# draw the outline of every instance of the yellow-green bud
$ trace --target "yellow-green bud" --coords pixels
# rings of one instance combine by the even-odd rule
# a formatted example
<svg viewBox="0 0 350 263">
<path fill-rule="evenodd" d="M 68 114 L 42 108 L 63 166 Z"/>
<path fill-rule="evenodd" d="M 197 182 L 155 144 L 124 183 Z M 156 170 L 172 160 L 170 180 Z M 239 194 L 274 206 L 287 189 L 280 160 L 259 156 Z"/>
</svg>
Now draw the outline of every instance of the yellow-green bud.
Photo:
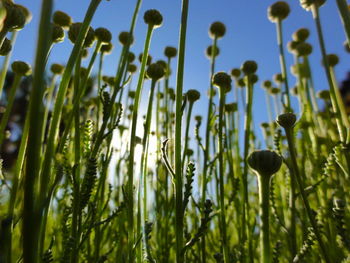
<svg viewBox="0 0 350 263">
<path fill-rule="evenodd" d="M 206 50 L 206 54 L 209 59 L 213 57 L 212 56 L 216 57 L 217 56 L 219 55 L 220 51 L 220 50 L 216 45 L 215 47 L 215 51 L 213 55 L 213 48 L 215 46 L 210 45 Z"/>
<path fill-rule="evenodd" d="M 137 70 L 137 66 L 134 64 L 129 64 L 128 67 L 128 72 L 133 73 L 135 73 Z"/>
<path fill-rule="evenodd" d="M 232 80 L 230 76 L 227 73 L 223 72 L 217 72 L 213 77 L 212 81 L 213 85 L 218 87 L 224 91 L 224 93 L 227 93 L 231 88 L 231 84 Z"/>
<path fill-rule="evenodd" d="M 64 12 L 57 10 L 59 11 L 55 11 L 53 15 L 53 23 L 59 26 L 65 28 L 63 29 L 68 29 L 72 23 L 72 19 L 69 15 Z"/>
<path fill-rule="evenodd" d="M 88 49 L 86 48 L 84 48 L 81 52 L 81 57 L 85 59 L 86 58 L 88 57 L 89 53 Z"/>
<path fill-rule="evenodd" d="M 263 83 L 263 88 L 268 89 L 272 87 L 272 82 L 269 80 L 265 80 Z"/>
<path fill-rule="evenodd" d="M 109 42 L 110 43 L 106 43 L 101 46 L 100 51 L 101 53 L 106 54 L 110 54 L 113 49 L 113 44 Z"/>
<path fill-rule="evenodd" d="M 283 83 L 284 79 L 283 81 L 283 75 L 280 73 L 278 73 L 274 75 L 273 78 L 274 82 L 278 84 L 279 83 Z"/>
<path fill-rule="evenodd" d="M 131 63 L 135 60 L 135 56 L 136 57 L 134 53 L 129 51 L 128 54 L 128 62 Z"/>
<path fill-rule="evenodd" d="M 120 43 L 124 46 L 129 45 L 130 47 L 133 43 L 134 39 L 132 35 L 128 32 L 127 31 L 123 31 L 119 34 L 118 38 Z"/>
<path fill-rule="evenodd" d="M 319 97 L 321 99 L 326 100 L 330 100 L 330 94 L 329 90 L 322 90 L 317 93 L 317 97 Z"/>
<path fill-rule="evenodd" d="M 150 65 L 152 63 L 152 59 L 151 55 L 148 54 L 147 58 L 146 65 Z M 140 53 L 139 57 L 138 58 L 141 64 L 142 61 L 143 55 L 143 53 Z"/>
<path fill-rule="evenodd" d="M 98 41 L 101 41 L 103 43 L 110 43 L 112 39 L 112 35 L 110 31 L 107 29 L 102 27 L 98 27 L 100 28 L 95 29 L 95 35 Z"/>
<path fill-rule="evenodd" d="M 270 89 L 270 93 L 273 95 L 279 94 L 280 93 L 280 89 L 275 87 L 274 87 Z"/>
<path fill-rule="evenodd" d="M 259 150 L 252 152 L 248 157 L 247 161 L 250 167 L 260 176 L 271 176 L 277 172 L 278 172 L 282 164 L 282 157 L 275 152 L 274 151 L 266 150 Z"/>
<path fill-rule="evenodd" d="M 221 22 L 217 21 L 213 23 L 212 23 L 209 30 L 209 36 L 214 39 L 215 38 L 219 39 L 223 37 L 224 36 L 226 32 L 226 28 L 224 24 Z"/>
<path fill-rule="evenodd" d="M 290 113 L 290 112 L 288 113 L 284 113 L 278 116 L 276 122 L 282 127 L 286 129 L 293 128 L 296 122 L 296 115 L 294 113 Z"/>
<path fill-rule="evenodd" d="M 153 63 L 147 68 L 147 72 L 146 73 L 147 77 L 148 77 L 154 81 L 156 81 L 160 79 L 164 76 L 165 72 L 163 66 L 157 63 Z"/>
<path fill-rule="evenodd" d="M 293 41 L 289 41 L 287 44 L 287 48 L 290 53 L 294 53 L 294 54 L 296 53 L 296 49 L 297 47 L 300 43 L 300 42 L 292 40 Z"/>
<path fill-rule="evenodd" d="M 256 62 L 254 61 L 247 60 L 249 61 L 245 61 L 241 67 L 242 72 L 246 75 L 254 74 L 257 70 L 258 67 Z"/>
<path fill-rule="evenodd" d="M 339 57 L 335 54 L 328 54 L 326 57 L 327 61 L 329 66 L 332 67 L 336 66 L 339 62 Z"/>
<path fill-rule="evenodd" d="M 314 6 L 314 4 L 318 7 L 322 6 L 326 1 L 327 0 L 300 0 L 300 3 L 302 7 L 308 11 L 311 10 L 313 4 Z"/>
<path fill-rule="evenodd" d="M 0 55 L 2 56 L 6 56 L 12 49 L 12 45 L 10 40 L 6 38 L 5 38 L 2 45 L 0 49 Z"/>
<path fill-rule="evenodd" d="M 11 67 L 13 72 L 16 74 L 23 76 L 27 76 L 31 74 L 32 70 L 31 71 L 31 67 L 28 63 L 21 61 L 16 61 L 12 63 Z"/>
<path fill-rule="evenodd" d="M 135 99 L 136 92 L 132 90 L 130 90 L 128 94 L 129 97 L 133 99 L 134 97 Z"/>
<path fill-rule="evenodd" d="M 299 29 L 294 33 L 292 37 L 293 37 L 293 40 L 299 42 L 303 42 L 307 40 L 310 34 L 310 33 L 309 29 L 305 28 L 301 28 Z"/>
<path fill-rule="evenodd" d="M 202 116 L 198 115 L 197 114 L 194 118 L 197 122 L 201 122 L 202 120 Z"/>
<path fill-rule="evenodd" d="M 233 68 L 231 71 L 231 76 L 233 76 L 235 78 L 239 78 L 241 74 L 241 70 L 237 68 Z"/>
<path fill-rule="evenodd" d="M 23 8 L 19 7 L 19 5 L 17 5 L 7 1 L 8 2 L 4 2 L 4 7 L 5 5 L 7 15 L 6 16 L 4 23 L 4 28 L 9 31 L 18 30 L 20 30 L 25 26 L 26 22 L 26 14 Z"/>
<path fill-rule="evenodd" d="M 53 43 L 58 43 L 63 41 L 65 37 L 64 31 L 62 27 L 58 25 L 54 24 L 53 23 L 52 30 L 52 39 L 51 39 Z"/>
<path fill-rule="evenodd" d="M 190 103 L 194 103 L 196 101 L 200 99 L 200 92 L 194 89 L 189 89 L 191 90 L 188 90 L 186 94 L 187 96 L 187 98 Z"/>
<path fill-rule="evenodd" d="M 82 23 L 74 23 L 69 27 L 68 36 L 68 37 L 72 43 L 75 43 L 78 37 L 80 30 L 82 26 Z M 91 47 L 92 45 L 95 40 L 95 34 L 93 29 L 89 25 L 89 27 L 84 43 L 84 47 Z"/>
<path fill-rule="evenodd" d="M 147 10 L 144 14 L 144 22 L 150 26 L 151 26 L 154 28 L 161 26 L 163 21 L 163 18 L 161 14 L 158 10 L 154 9 L 149 9 L 151 10 Z"/>
<path fill-rule="evenodd" d="M 313 49 L 311 44 L 310 44 L 306 42 L 303 42 L 299 43 L 296 47 L 296 52 L 297 56 L 301 57 L 308 56 L 311 54 Z"/>
<path fill-rule="evenodd" d="M 177 53 L 177 49 L 176 48 L 171 46 L 167 46 L 164 51 L 164 55 L 168 58 L 171 58 L 176 57 Z"/>
<path fill-rule="evenodd" d="M 64 66 L 63 66 L 59 64 L 55 63 L 51 65 L 50 69 L 53 74 L 60 75 L 62 74 L 64 70 Z"/>
<path fill-rule="evenodd" d="M 240 86 L 242 88 L 246 86 L 246 84 L 244 80 L 244 78 L 239 78 L 241 79 L 238 79 L 237 83 L 239 88 Z"/>
<path fill-rule="evenodd" d="M 225 104 L 225 111 L 228 112 L 236 112 L 238 110 L 238 106 L 237 103 L 227 103 L 229 104 Z"/>
<path fill-rule="evenodd" d="M 272 22 L 276 22 L 284 20 L 289 14 L 290 12 L 290 8 L 288 3 L 283 1 L 278 1 L 271 5 L 268 9 L 268 17 Z"/>
</svg>

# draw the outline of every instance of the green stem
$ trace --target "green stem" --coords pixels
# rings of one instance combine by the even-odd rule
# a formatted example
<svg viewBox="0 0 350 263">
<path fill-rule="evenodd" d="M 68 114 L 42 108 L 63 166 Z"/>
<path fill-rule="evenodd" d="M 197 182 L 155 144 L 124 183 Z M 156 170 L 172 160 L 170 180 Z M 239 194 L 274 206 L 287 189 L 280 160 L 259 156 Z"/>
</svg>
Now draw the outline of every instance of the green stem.
<svg viewBox="0 0 350 263">
<path fill-rule="evenodd" d="M 182 160 L 182 171 L 184 171 L 185 162 L 186 158 L 186 152 L 188 147 L 189 133 L 190 124 L 191 116 L 193 108 L 193 102 L 190 102 L 187 116 L 185 132 L 185 142 L 183 151 Z"/>
<path fill-rule="evenodd" d="M 336 0 L 339 12 L 343 23 L 347 39 L 347 42 L 350 47 L 350 14 L 348 4 L 346 0 Z"/>
</svg>

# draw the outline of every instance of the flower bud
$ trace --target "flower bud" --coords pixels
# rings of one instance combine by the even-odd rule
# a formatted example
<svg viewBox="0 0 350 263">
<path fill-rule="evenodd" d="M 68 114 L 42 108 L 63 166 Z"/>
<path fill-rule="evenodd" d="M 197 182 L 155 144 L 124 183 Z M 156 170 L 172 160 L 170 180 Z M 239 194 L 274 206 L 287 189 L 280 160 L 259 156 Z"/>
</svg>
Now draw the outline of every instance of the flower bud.
<svg viewBox="0 0 350 263">
<path fill-rule="evenodd" d="M 111 43 L 106 43 L 102 45 L 100 49 L 100 52 L 104 54 L 110 54 L 113 48 L 113 44 Z"/>
<path fill-rule="evenodd" d="M 263 83 L 263 88 L 268 89 L 272 87 L 272 82 L 269 80 L 265 80 Z"/>
<path fill-rule="evenodd" d="M 230 76 L 227 73 L 223 72 L 217 72 L 213 77 L 212 81 L 213 85 L 223 89 L 223 90 L 226 94 L 231 88 L 231 84 L 232 80 Z"/>
<path fill-rule="evenodd" d="M 119 34 L 118 38 L 120 43 L 124 46 L 129 45 L 131 46 L 133 44 L 134 40 L 133 36 L 128 32 L 127 31 L 123 31 Z"/>
<path fill-rule="evenodd" d="M 330 94 L 329 90 L 321 90 L 317 93 L 317 97 L 324 100 L 330 100 Z"/>
<path fill-rule="evenodd" d="M 60 11 L 55 11 L 53 15 L 53 23 L 65 29 L 68 29 L 72 23 L 72 19 L 69 15 L 64 12 Z"/>
<path fill-rule="evenodd" d="M 276 122 L 282 127 L 286 129 L 293 128 L 296 122 L 296 115 L 293 113 L 284 113 L 280 115 L 277 118 Z"/>
<path fill-rule="evenodd" d="M 85 48 L 81 50 L 81 57 L 84 59 L 88 57 L 89 53 L 88 49 L 86 48 Z"/>
<path fill-rule="evenodd" d="M 308 11 L 310 11 L 312 6 L 312 5 L 316 5 L 318 7 L 322 6 L 326 1 L 327 0 L 300 0 L 300 3 L 302 7 Z"/>
<path fill-rule="evenodd" d="M 190 103 L 194 103 L 196 101 L 200 99 L 200 92 L 194 89 L 189 89 L 191 90 L 188 90 L 186 94 L 187 96 L 187 98 Z"/>
<path fill-rule="evenodd" d="M 238 106 L 237 103 L 229 103 L 225 105 L 225 111 L 228 112 L 236 112 L 238 110 Z"/>
<path fill-rule="evenodd" d="M 241 88 L 246 87 L 246 82 L 245 84 L 244 78 L 239 78 L 241 79 L 238 79 L 237 83 L 239 88 L 240 86 Z"/>
<path fill-rule="evenodd" d="M 273 78 L 274 82 L 278 84 L 279 83 L 283 83 L 284 79 L 283 81 L 283 75 L 280 73 L 278 73 L 274 75 Z"/>
<path fill-rule="evenodd" d="M 249 61 L 245 61 L 241 67 L 242 72 L 246 75 L 254 74 L 257 70 L 257 66 L 258 67 L 256 62 L 254 61 L 253 61 L 247 60 Z"/>
<path fill-rule="evenodd" d="M 271 5 L 268 9 L 268 18 L 269 18 L 271 22 L 276 22 L 284 20 L 289 14 L 290 13 L 290 9 L 289 4 L 283 1 L 278 1 Z"/>
<path fill-rule="evenodd" d="M 112 35 L 110 31 L 107 29 L 102 27 L 98 27 L 100 28 L 95 29 L 95 35 L 98 41 L 101 41 L 103 43 L 110 43 L 112 39 Z"/>
<path fill-rule="evenodd" d="M 65 36 L 63 28 L 61 26 L 54 24 L 53 23 L 52 30 L 52 37 L 51 41 L 54 43 L 58 43 L 63 41 Z"/>
<path fill-rule="evenodd" d="M 64 66 L 63 66 L 59 64 L 55 63 L 51 65 L 50 69 L 53 74 L 60 75 L 62 74 L 64 70 Z"/>
<path fill-rule="evenodd" d="M 329 66 L 332 67 L 336 66 L 339 62 L 339 57 L 335 54 L 328 54 L 326 57 L 327 61 Z"/>
<path fill-rule="evenodd" d="M 303 42 L 307 40 L 310 34 L 310 33 L 309 29 L 305 28 L 301 28 L 299 29 L 294 33 L 292 37 L 294 41 L 301 42 Z"/>
<path fill-rule="evenodd" d="M 233 76 L 235 78 L 239 78 L 241 74 L 241 70 L 237 68 L 233 68 L 231 71 L 231 76 Z"/>
<path fill-rule="evenodd" d="M 137 66 L 134 64 L 129 64 L 128 67 L 128 72 L 132 73 L 131 74 L 136 72 L 137 70 Z"/>
<path fill-rule="evenodd" d="M 4 23 L 4 27 L 7 31 L 20 30 L 23 28 L 26 23 L 26 15 L 24 9 L 15 4 L 11 2 L 4 2 L 4 7 L 5 5 L 7 15 L 6 16 Z"/>
<path fill-rule="evenodd" d="M 163 77 L 165 72 L 163 66 L 157 63 L 152 63 L 147 69 L 146 75 L 151 79 L 154 81 L 156 81 L 162 78 Z"/>
<path fill-rule="evenodd" d="M 298 57 L 302 57 L 309 56 L 312 52 L 312 45 L 306 42 L 303 42 L 299 43 L 296 47 L 296 53 Z"/>
<path fill-rule="evenodd" d="M 275 87 L 274 87 L 270 89 L 270 93 L 273 95 L 279 94 L 280 93 L 280 89 Z"/>
<path fill-rule="evenodd" d="M 163 67 L 164 71 L 168 70 L 167 69 L 167 65 L 168 66 L 166 62 L 163 60 L 157 60 L 156 63 L 161 66 Z"/>
<path fill-rule="evenodd" d="M 14 61 L 11 66 L 14 73 L 22 76 L 26 76 L 30 75 L 32 71 L 31 72 L 31 67 L 28 63 L 21 61 Z"/>
<path fill-rule="evenodd" d="M 135 99 L 136 92 L 132 90 L 131 90 L 128 92 L 128 96 L 133 99 L 134 97 Z"/>
<path fill-rule="evenodd" d="M 292 53 L 296 54 L 296 50 L 297 46 L 301 43 L 297 41 L 292 40 L 294 41 L 289 41 L 287 44 L 287 48 L 290 53 Z"/>
<path fill-rule="evenodd" d="M 68 37 L 74 45 L 78 37 L 81 27 L 82 27 L 82 23 L 72 23 L 70 27 L 68 33 Z M 89 27 L 84 43 L 84 47 L 91 47 L 93 43 L 95 40 L 95 34 L 93 29 L 91 28 L 93 27 Z"/>
<path fill-rule="evenodd" d="M 215 38 L 219 39 L 223 37 L 224 36 L 226 32 L 226 28 L 224 24 L 221 22 L 217 21 L 213 23 L 212 23 L 209 30 L 209 36 L 214 39 Z"/>
<path fill-rule="evenodd" d="M 2 56 L 6 56 L 12 49 L 12 45 L 10 40 L 6 38 L 5 38 L 2 45 L 0 49 L 0 55 Z"/>
<path fill-rule="evenodd" d="M 206 50 L 206 54 L 209 59 L 213 57 L 211 56 L 215 57 L 219 55 L 220 51 L 220 50 L 216 45 L 215 47 L 215 51 L 213 55 L 213 47 L 215 46 L 210 45 Z"/>
<path fill-rule="evenodd" d="M 164 51 L 164 55 L 168 58 L 170 59 L 171 58 L 175 57 L 177 54 L 177 50 L 176 48 L 171 46 L 167 46 Z"/>
<path fill-rule="evenodd" d="M 151 55 L 148 54 L 147 56 L 147 60 L 146 65 L 150 65 L 152 63 L 152 59 Z M 140 53 L 139 57 L 138 58 L 140 62 L 141 63 L 142 63 L 143 53 Z"/>
<path fill-rule="evenodd" d="M 135 56 L 136 57 L 134 53 L 129 51 L 128 54 L 128 62 L 131 63 L 135 60 Z"/>
<path fill-rule="evenodd" d="M 193 118 L 198 122 L 201 122 L 202 120 L 202 116 L 201 115 L 197 115 Z"/>
<path fill-rule="evenodd" d="M 149 9 L 151 10 L 147 10 L 144 15 L 144 19 L 145 23 L 154 28 L 161 26 L 163 21 L 163 18 L 161 14 L 158 10 L 154 9 Z"/>
<path fill-rule="evenodd" d="M 266 150 L 258 150 L 253 152 L 248 156 L 248 157 L 247 161 L 249 165 L 258 175 L 259 176 L 271 176 L 277 172 L 278 172 L 282 164 L 282 157 L 275 152 L 274 151 Z"/>
</svg>

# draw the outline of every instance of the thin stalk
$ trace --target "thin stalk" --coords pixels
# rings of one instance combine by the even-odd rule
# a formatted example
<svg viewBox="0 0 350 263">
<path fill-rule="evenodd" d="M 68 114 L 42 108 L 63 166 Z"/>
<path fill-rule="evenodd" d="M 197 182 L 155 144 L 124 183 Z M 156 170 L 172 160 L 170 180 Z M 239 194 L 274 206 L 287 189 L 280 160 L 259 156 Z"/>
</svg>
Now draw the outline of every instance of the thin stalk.
<svg viewBox="0 0 350 263">
<path fill-rule="evenodd" d="M 182 171 L 184 171 L 185 161 L 186 157 L 186 153 L 188 146 L 189 135 L 189 131 L 191 116 L 193 108 L 193 102 L 190 102 L 189 105 L 187 116 L 185 132 L 185 142 L 183 151 L 182 160 Z"/>
<path fill-rule="evenodd" d="M 347 39 L 347 43 L 350 47 L 350 15 L 349 8 L 348 4 L 346 0 L 336 0 L 339 12 L 343 23 Z"/>
</svg>

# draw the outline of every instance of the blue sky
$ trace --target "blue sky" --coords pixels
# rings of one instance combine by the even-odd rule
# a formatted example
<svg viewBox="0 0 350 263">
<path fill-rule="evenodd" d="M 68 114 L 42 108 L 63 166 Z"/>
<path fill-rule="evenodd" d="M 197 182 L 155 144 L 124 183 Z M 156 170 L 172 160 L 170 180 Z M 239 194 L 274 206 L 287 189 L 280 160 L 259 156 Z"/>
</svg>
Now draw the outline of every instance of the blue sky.
<svg viewBox="0 0 350 263">
<path fill-rule="evenodd" d="M 186 55 L 184 89 L 199 89 L 203 96 L 194 109 L 194 114 L 206 112 L 207 99 L 206 94 L 209 78 L 209 62 L 204 53 L 207 46 L 211 44 L 211 40 L 208 36 L 208 28 L 213 21 L 220 21 L 226 24 L 227 32 L 223 39 L 219 40 L 220 54 L 217 61 L 217 71 L 228 71 L 235 67 L 239 67 L 246 60 L 256 60 L 259 66 L 258 73 L 260 80 L 255 88 L 254 101 L 254 118 L 257 123 L 267 121 L 267 117 L 264 94 L 260 82 L 271 78 L 274 74 L 280 72 L 279 60 L 276 39 L 275 25 L 267 19 L 267 8 L 276 1 L 267 0 L 263 1 L 259 0 L 190 0 L 188 33 Z M 177 46 L 181 11 L 181 0 L 144 0 L 141 8 L 136 27 L 135 36 L 136 40 L 131 50 L 137 54 L 141 52 L 146 32 L 146 27 L 143 21 L 143 14 L 147 9 L 156 8 L 163 14 L 164 20 L 163 26 L 155 30 L 151 45 L 150 53 L 154 59 L 163 59 L 163 52 L 165 45 Z M 136 0 L 112 0 L 102 2 L 92 22 L 92 27 L 107 27 L 113 34 L 114 52 L 105 59 L 104 74 L 114 74 L 118 57 L 121 47 L 116 39 L 120 31 L 129 30 L 129 25 Z M 291 34 L 300 27 L 310 28 L 311 34 L 309 41 L 315 47 L 310 59 L 316 88 L 318 90 L 327 88 L 327 83 L 323 69 L 320 64 L 321 59 L 315 27 L 311 13 L 300 8 L 299 1 L 287 1 L 291 7 L 291 12 L 288 18 L 283 22 L 285 43 L 291 39 Z M 343 44 L 345 37 L 335 1 L 328 1 L 321 9 L 322 24 L 326 38 L 327 53 L 337 53 L 340 57 L 340 63 L 336 69 L 336 74 L 339 81 L 345 78 L 347 72 L 350 68 L 349 54 L 344 51 Z M 15 2 L 29 7 L 33 15 L 33 20 L 19 34 L 13 53 L 13 60 L 22 60 L 32 63 L 35 52 L 37 26 L 41 1 L 37 0 L 19 0 Z M 82 21 L 89 2 L 88 0 L 60 0 L 55 2 L 55 10 L 61 10 L 70 14 L 75 22 Z M 59 44 L 54 47 L 50 61 L 64 64 L 67 60 L 72 46 L 67 40 L 63 43 Z M 287 59 L 288 71 L 293 62 L 293 56 L 287 52 Z M 294 86 L 295 80 L 291 75 L 290 80 L 290 87 Z M 171 86 L 176 85 L 172 79 Z M 229 96 L 228 101 L 233 100 Z"/>
</svg>

